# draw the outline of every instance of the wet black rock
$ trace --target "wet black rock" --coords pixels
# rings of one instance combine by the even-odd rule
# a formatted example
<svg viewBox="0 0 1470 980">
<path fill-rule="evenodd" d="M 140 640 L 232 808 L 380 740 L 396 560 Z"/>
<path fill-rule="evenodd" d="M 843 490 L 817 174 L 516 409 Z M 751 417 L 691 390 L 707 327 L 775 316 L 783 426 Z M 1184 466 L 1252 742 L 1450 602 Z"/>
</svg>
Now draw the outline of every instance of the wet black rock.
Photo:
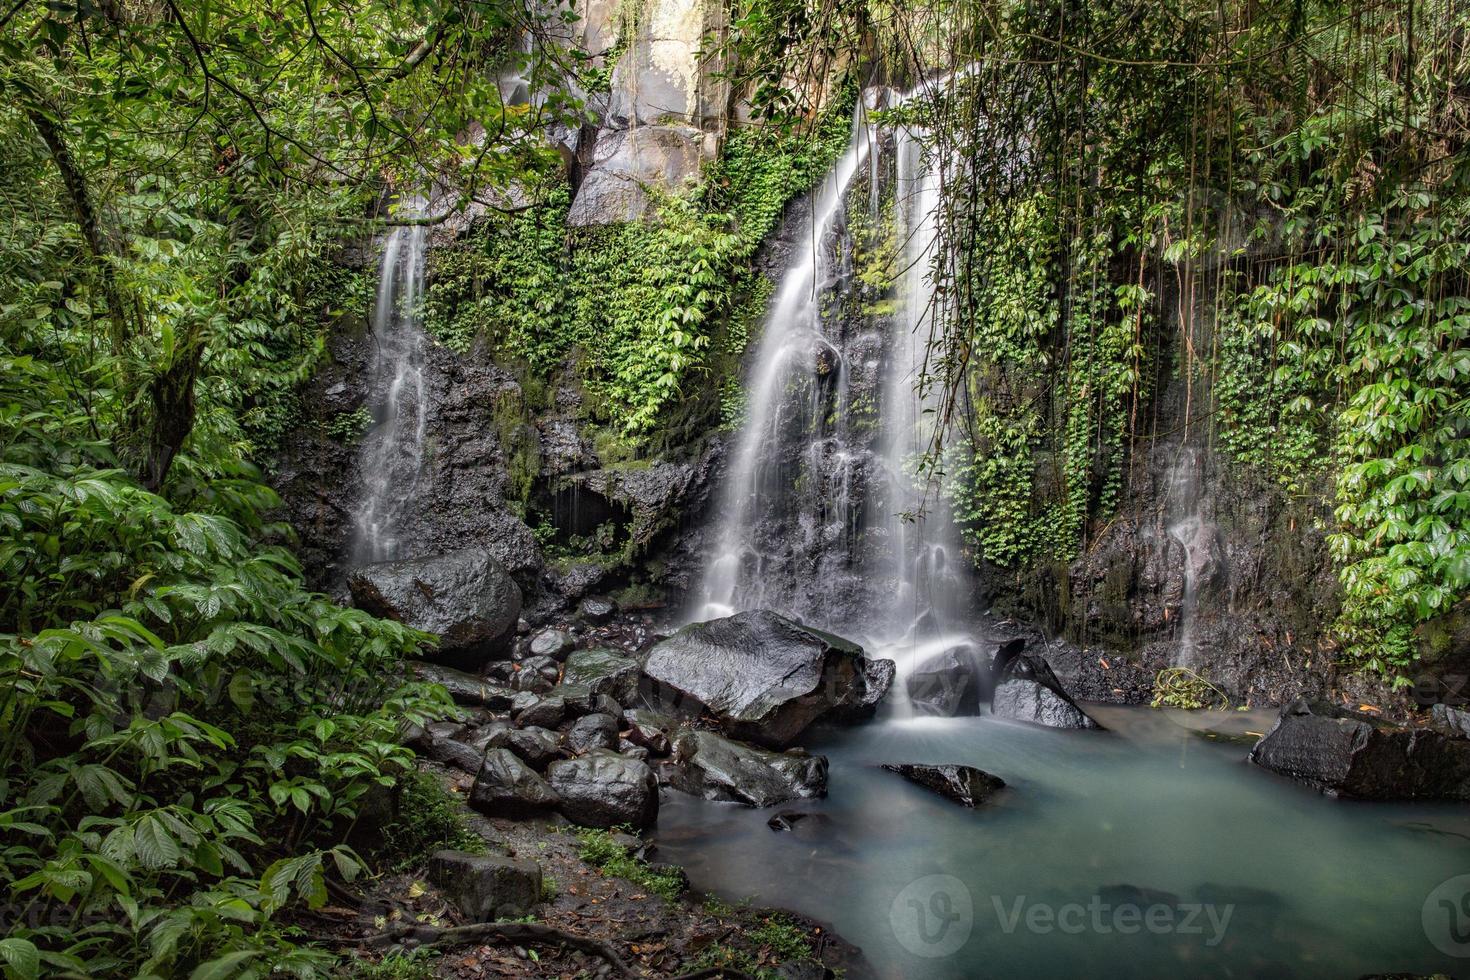
<svg viewBox="0 0 1470 980">
<path fill-rule="evenodd" d="M 809 629 L 769 611 L 752 611 L 685 627 L 652 648 L 642 666 L 658 697 L 682 713 L 710 713 L 728 735 L 776 748 L 786 748 L 812 723 L 836 709 L 856 710 L 865 704 L 876 704 L 883 692 L 870 690 L 868 663 L 857 646 Z"/>
<path fill-rule="evenodd" d="M 640 669 L 636 660 L 609 649 L 587 649 L 573 652 L 567 657 L 563 683 L 584 685 L 594 693 L 607 694 L 621 705 L 633 705 L 637 695 L 640 673 Z"/>
<path fill-rule="evenodd" d="M 1040 656 L 1015 646 L 1010 652 L 1004 647 L 996 655 L 996 672 L 999 680 L 992 696 L 992 711 L 995 716 L 1056 728 L 1073 729 L 1098 729 L 1102 727 L 1073 702 L 1045 661 Z"/>
<path fill-rule="evenodd" d="M 496 719 L 472 729 L 467 730 L 460 738 L 466 744 L 475 749 L 482 752 L 491 747 L 498 734 L 504 732 L 512 730 L 506 721 Z"/>
<path fill-rule="evenodd" d="M 347 580 L 355 604 L 366 611 L 440 636 L 439 648 L 421 653 L 426 660 L 471 671 L 479 668 L 488 660 L 506 655 L 521 608 L 521 591 L 504 567 L 485 550 L 467 549 L 433 557 L 375 563 L 356 568 Z"/>
<path fill-rule="evenodd" d="M 1006 785 L 1002 779 L 977 768 L 965 765 L 885 764 L 881 768 L 900 775 L 908 780 L 964 806 L 972 808 L 986 802 Z"/>
<path fill-rule="evenodd" d="M 1297 699 L 1285 707 L 1272 729 L 1251 749 L 1250 760 L 1259 766 L 1305 783 L 1332 795 L 1365 799 L 1434 799 L 1470 801 L 1470 738 L 1447 735 L 1435 729 L 1402 727 L 1325 703 Z"/>
<path fill-rule="evenodd" d="M 618 727 L 617 720 L 612 714 L 594 713 L 579 718 L 565 734 L 563 740 L 565 747 L 575 754 L 581 755 L 598 749 L 616 751 L 618 748 Z"/>
<path fill-rule="evenodd" d="M 1033 680 L 1014 679 L 1003 682 L 996 690 L 992 704 L 994 716 L 1055 728 L 1072 729 L 1097 729 L 1101 727 L 1064 695 Z"/>
<path fill-rule="evenodd" d="M 451 738 L 431 737 L 424 751 L 425 755 L 445 765 L 449 765 L 471 774 L 477 773 L 481 767 L 483 757 L 482 753 L 469 745 Z"/>
<path fill-rule="evenodd" d="M 622 712 L 621 706 L 609 694 L 595 693 L 585 685 L 579 684 L 562 683 L 550 690 L 549 696 L 560 697 L 565 704 L 567 717 L 579 717 L 586 714 L 603 713 L 619 717 Z"/>
<path fill-rule="evenodd" d="M 568 714 L 565 700 L 558 696 L 537 697 L 529 694 L 534 700 L 517 709 L 513 717 L 518 726 L 525 727 L 557 728 Z M 517 705 L 523 703 L 517 698 Z"/>
<path fill-rule="evenodd" d="M 458 704 L 473 707 L 484 707 L 496 711 L 511 710 L 516 695 L 514 691 L 502 686 L 490 683 L 474 675 L 440 665 L 419 662 L 412 665 L 416 676 L 423 681 L 443 686 L 453 701 Z"/>
<path fill-rule="evenodd" d="M 905 685 L 907 696 L 915 711 L 921 714 L 948 717 L 978 715 L 982 703 L 989 701 L 993 693 L 992 658 L 981 654 L 974 646 L 966 644 L 953 647 L 916 665 L 906 679 Z"/>
<path fill-rule="evenodd" d="M 532 637 L 529 647 L 530 654 L 536 657 L 545 657 L 559 660 L 573 649 L 575 642 L 570 633 L 559 629 L 550 628 L 541 631 Z"/>
<path fill-rule="evenodd" d="M 1436 703 L 1431 708 L 1431 719 L 1434 725 L 1447 735 L 1458 737 L 1470 737 L 1470 712 L 1441 703 Z"/>
<path fill-rule="evenodd" d="M 531 655 L 520 662 L 521 672 L 532 671 L 538 674 L 543 678 L 554 684 L 560 676 L 561 670 L 560 665 L 557 660 L 549 656 L 539 655 Z"/>
<path fill-rule="evenodd" d="M 666 755 L 671 751 L 670 732 L 676 729 L 676 723 L 668 716 L 648 708 L 636 708 L 625 711 L 623 715 L 626 734 L 630 741 L 646 748 L 653 754 L 660 756 Z"/>
<path fill-rule="evenodd" d="M 548 814 L 555 808 L 559 801 L 556 793 L 539 775 L 506 748 L 492 748 L 485 754 L 483 763 L 472 787 L 470 799 L 471 806 L 488 816 L 521 819 Z"/>
<path fill-rule="evenodd" d="M 827 784 L 827 761 L 825 757 L 809 755 L 799 750 L 783 753 L 765 751 L 727 739 L 709 731 L 685 731 L 673 740 L 670 785 L 679 790 L 714 801 L 735 802 L 756 807 L 766 807 L 795 799 L 825 796 Z"/>
<path fill-rule="evenodd" d="M 774 831 L 783 832 L 793 832 L 800 826 L 803 830 L 815 826 L 825 827 L 831 823 L 831 819 L 826 814 L 801 811 L 783 810 L 771 817 L 767 822 L 767 826 Z"/>
<path fill-rule="evenodd" d="M 617 612 L 617 605 L 612 599 L 602 596 L 588 596 L 581 601 L 578 606 L 578 615 L 580 619 L 589 624 L 598 625 L 608 622 Z"/>
<path fill-rule="evenodd" d="M 538 863 L 496 855 L 474 855 L 459 851 L 443 850 L 432 855 L 428 865 L 428 877 L 471 923 L 490 922 L 503 918 L 517 918 L 528 914 L 541 902 L 542 872 Z"/>
<path fill-rule="evenodd" d="M 544 771 L 549 764 L 562 756 L 560 741 L 555 733 L 541 727 L 531 726 L 518 729 L 505 729 L 493 736 L 488 743 L 489 748 L 506 748 L 537 772 Z"/>
<path fill-rule="evenodd" d="M 609 828 L 625 824 L 636 829 L 646 829 L 656 822 L 659 802 L 657 777 L 645 763 L 608 752 L 597 751 L 575 759 L 555 762 L 548 769 L 548 783 L 561 798 L 561 812 L 576 824 L 590 827 Z"/>
</svg>

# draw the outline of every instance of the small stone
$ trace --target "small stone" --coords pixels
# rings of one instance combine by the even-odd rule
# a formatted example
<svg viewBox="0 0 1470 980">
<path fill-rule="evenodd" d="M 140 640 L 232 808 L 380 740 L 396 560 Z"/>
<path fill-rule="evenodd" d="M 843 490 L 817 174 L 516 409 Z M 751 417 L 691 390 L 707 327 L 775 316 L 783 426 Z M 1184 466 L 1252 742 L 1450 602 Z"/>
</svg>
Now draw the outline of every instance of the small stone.
<svg viewBox="0 0 1470 980">
<path fill-rule="evenodd" d="M 571 635 L 563 630 L 555 629 L 545 629 L 538 633 L 532 638 L 529 649 L 530 654 L 534 656 L 561 659 L 573 649 L 574 641 Z"/>
<path fill-rule="evenodd" d="M 562 697 L 549 696 L 538 700 L 514 715 L 517 725 L 524 727 L 540 727 L 549 729 L 557 727 L 566 716 L 566 702 Z"/>
<path fill-rule="evenodd" d="M 578 614 L 583 621 L 593 624 L 603 624 L 610 620 L 617 612 L 617 605 L 612 599 L 602 596 L 588 596 L 579 603 Z"/>
</svg>

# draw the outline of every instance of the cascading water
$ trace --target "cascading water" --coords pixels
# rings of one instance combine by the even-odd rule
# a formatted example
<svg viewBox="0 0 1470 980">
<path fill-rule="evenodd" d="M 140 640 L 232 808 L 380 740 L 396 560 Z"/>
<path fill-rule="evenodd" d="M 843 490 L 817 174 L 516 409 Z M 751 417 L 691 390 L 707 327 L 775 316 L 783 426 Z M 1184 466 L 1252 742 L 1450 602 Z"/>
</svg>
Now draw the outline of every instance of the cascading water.
<svg viewBox="0 0 1470 980">
<path fill-rule="evenodd" d="M 848 187 L 874 149 L 865 107 L 858 105 L 847 148 L 816 194 L 803 247 L 797 248 L 797 264 L 787 272 L 767 318 L 748 386 L 748 417 L 733 451 L 721 500 L 717 553 L 704 578 L 702 619 L 763 606 L 824 618 L 831 591 L 818 588 L 816 575 L 799 575 L 796 589 L 771 588 L 767 578 L 773 564 L 801 563 L 814 571 L 832 538 L 847 546 L 855 519 L 850 494 L 859 455 L 848 402 L 852 371 L 842 344 L 833 338 L 845 325 L 828 308 L 834 283 L 848 279 L 842 261 L 850 259 L 838 242 Z M 762 524 L 777 526 L 777 533 L 762 533 Z M 788 552 L 773 553 L 784 539 Z"/>
<path fill-rule="evenodd" d="M 816 194 L 804 244 L 798 247 L 768 316 L 749 379 L 747 421 L 734 447 L 721 500 L 715 557 L 706 573 L 697 618 L 711 618 L 746 609 L 769 608 L 865 639 L 878 655 L 896 660 L 901 678 L 914 665 L 974 641 L 966 629 L 977 618 L 970 604 L 971 583 L 957 537 L 932 479 L 914 471 L 935 440 L 932 400 L 923 382 L 933 328 L 942 314 L 933 287 L 945 170 L 925 148 L 922 130 L 901 128 L 893 133 L 892 187 L 897 240 L 892 316 L 874 316 L 853 301 L 852 244 L 845 234 L 848 205 L 871 208 L 875 228 L 881 223 L 879 138 L 861 105 L 855 114 L 849 146 Z M 864 169 L 873 185 L 861 202 L 849 187 Z"/>
<path fill-rule="evenodd" d="M 1202 509 L 1203 494 L 1201 490 L 1203 455 L 1196 447 L 1183 446 L 1167 473 L 1166 514 L 1166 533 L 1182 549 L 1183 585 L 1176 628 L 1176 647 L 1173 659 L 1174 666 L 1193 668 L 1196 664 L 1198 651 L 1195 630 L 1202 576 L 1213 567 L 1215 529 L 1205 521 Z"/>
<path fill-rule="evenodd" d="M 424 279 L 425 229 L 420 224 L 396 227 L 384 241 L 372 327 L 375 350 L 370 376 L 370 389 L 378 399 L 372 407 L 374 425 L 361 442 L 360 467 L 365 491 L 356 519 L 355 558 L 361 562 L 403 558 L 398 526 L 407 504 L 412 500 L 422 470 L 426 423 L 424 362 L 427 343 L 417 309 Z"/>
</svg>

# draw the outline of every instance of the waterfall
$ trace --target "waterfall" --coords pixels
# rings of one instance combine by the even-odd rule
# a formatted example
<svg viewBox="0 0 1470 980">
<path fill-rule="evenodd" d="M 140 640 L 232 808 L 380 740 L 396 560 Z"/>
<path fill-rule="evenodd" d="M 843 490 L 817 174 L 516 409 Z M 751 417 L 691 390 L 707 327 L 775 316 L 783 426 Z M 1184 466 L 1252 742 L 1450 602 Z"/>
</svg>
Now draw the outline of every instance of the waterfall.
<svg viewBox="0 0 1470 980">
<path fill-rule="evenodd" d="M 356 518 L 354 553 L 357 561 L 378 561 L 403 557 L 400 536 L 403 515 L 414 496 L 422 469 L 427 414 L 425 404 L 425 355 L 427 343 L 417 308 L 423 285 L 425 258 L 425 228 L 421 225 L 397 226 L 384 241 L 372 326 L 374 353 L 369 382 L 375 401 L 372 407 L 374 425 L 361 442 L 359 467 L 365 490 Z"/>
<path fill-rule="evenodd" d="M 930 342 L 945 313 L 932 285 L 939 247 L 939 226 L 947 163 L 925 149 L 925 130 L 901 126 L 895 133 L 895 214 L 899 239 L 897 305 L 887 359 L 883 406 L 882 462 L 886 485 L 882 518 L 888 543 L 888 576 L 897 586 L 892 595 L 892 614 L 896 622 L 918 623 L 928 614 L 927 631 L 953 626 L 966 617 L 965 602 L 968 580 L 954 526 L 944 511 L 937 483 L 929 474 L 916 472 L 920 458 L 935 448 L 935 407 Z"/>
<path fill-rule="evenodd" d="M 1174 666 L 1193 667 L 1198 659 L 1195 626 L 1201 573 L 1210 567 L 1214 532 L 1204 519 L 1201 508 L 1203 497 L 1201 483 L 1203 459 L 1200 451 L 1195 447 L 1183 446 L 1168 471 L 1166 501 L 1166 533 L 1183 551 L 1183 587 L 1176 630 L 1176 647 L 1173 659 Z"/>
<path fill-rule="evenodd" d="M 934 479 L 915 470 L 934 443 L 933 386 L 924 383 L 932 330 L 943 314 L 933 289 L 946 165 L 935 165 L 921 129 L 900 127 L 892 133 L 891 184 L 897 253 L 891 257 L 893 314 L 876 314 L 854 301 L 853 244 L 845 234 L 847 207 L 869 208 L 876 228 L 882 219 L 879 157 L 881 142 L 861 104 L 855 113 L 848 147 L 814 195 L 811 215 L 767 318 L 747 379 L 747 419 L 732 448 L 718 509 L 714 553 L 692 613 L 701 619 L 765 607 L 861 638 L 906 667 L 974 642 L 969 566 Z M 897 103 L 916 95 L 889 95 Z"/>
<path fill-rule="evenodd" d="M 804 238 L 767 314 L 748 384 L 748 417 L 732 452 L 719 505 L 720 520 L 715 557 L 704 575 L 702 619 L 767 605 L 806 615 L 821 610 L 820 588 L 803 595 L 775 595 L 763 578 L 772 562 L 809 560 L 810 555 L 773 555 L 770 543 L 790 534 L 798 550 L 822 544 L 825 537 L 845 537 L 854 524 L 850 492 L 856 458 L 848 401 L 850 366 L 841 345 L 831 334 L 841 326 L 823 313 L 834 282 L 849 279 L 840 248 L 832 240 L 843 223 L 847 191 L 864 162 L 875 151 L 864 105 L 856 108 L 848 146 L 815 195 Z M 759 525 L 773 520 L 783 527 L 777 535 L 761 535 Z"/>
</svg>

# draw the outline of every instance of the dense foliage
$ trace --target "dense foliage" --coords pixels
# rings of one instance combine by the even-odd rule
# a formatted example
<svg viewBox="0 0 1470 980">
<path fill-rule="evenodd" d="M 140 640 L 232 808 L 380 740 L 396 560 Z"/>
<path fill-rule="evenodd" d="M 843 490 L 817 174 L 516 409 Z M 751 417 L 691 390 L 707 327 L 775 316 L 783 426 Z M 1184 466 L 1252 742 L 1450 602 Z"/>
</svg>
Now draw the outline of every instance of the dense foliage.
<svg viewBox="0 0 1470 980">
<path fill-rule="evenodd" d="M 561 110 L 555 87 L 540 108 L 502 106 L 493 79 L 514 32 L 540 27 L 512 5 L 469 3 L 107 2 L 7 3 L 0 20 L 0 204 L 0 540 L 0 866 L 7 887 L 0 924 L 0 961 L 9 977 L 45 973 L 219 977 L 327 971 L 335 957 L 298 942 L 287 912 L 316 904 L 363 869 L 356 829 L 382 820 L 396 779 L 412 765 L 399 726 L 443 705 L 443 692 L 403 682 L 401 659 L 429 638 L 313 595 L 270 515 L 278 504 L 253 463 L 293 421 L 296 386 L 313 371 L 333 316 L 370 302 L 370 286 L 331 261 L 343 244 L 363 239 L 385 176 L 409 180 L 431 167 L 458 199 L 491 199 L 507 177 L 535 167 L 546 151 L 527 135 Z M 469 118 L 498 133 L 473 145 L 460 142 Z"/>
<path fill-rule="evenodd" d="M 846 105 L 838 105 L 812 130 L 749 129 L 735 132 L 693 196 L 664 195 L 657 203 L 656 217 L 648 222 L 567 230 L 568 196 L 564 187 L 554 188 L 540 206 L 479 225 L 472 236 L 435 255 L 427 308 L 429 329 L 447 345 L 463 351 L 476 342 L 487 344 L 504 361 L 525 360 L 531 377 L 544 378 L 570 359 L 598 408 L 596 420 L 637 441 L 668 420 L 668 409 L 685 385 L 697 384 L 723 353 L 720 374 L 733 376 L 747 337 L 726 335 L 729 325 L 747 322 L 734 312 L 744 303 L 760 308 L 766 296 L 750 275 L 749 262 L 759 244 L 772 232 L 788 199 L 815 184 L 844 145 L 847 133 Z"/>
<path fill-rule="evenodd" d="M 1470 113 L 1454 88 L 1466 73 L 1468 12 L 1456 3 L 1164 4 L 1112 2 L 981 3 L 971 9 L 900 11 L 879 24 L 898 72 L 937 62 L 967 67 L 939 83 L 934 105 L 914 112 L 951 189 L 936 279 L 945 287 L 946 324 L 933 339 L 932 377 L 951 427 L 945 457 L 955 505 L 982 562 L 1014 568 L 1076 555 L 1112 520 L 1135 466 L 1156 440 L 1214 445 L 1284 494 L 1319 499 L 1335 481 L 1336 509 L 1319 509 L 1340 569 L 1345 604 L 1334 633 L 1352 664 L 1398 675 L 1415 657 L 1415 627 L 1448 611 L 1470 591 L 1470 470 L 1463 464 L 1470 435 L 1467 246 Z M 1177 401 L 1169 431 L 1158 428 L 1165 394 Z"/>
</svg>

